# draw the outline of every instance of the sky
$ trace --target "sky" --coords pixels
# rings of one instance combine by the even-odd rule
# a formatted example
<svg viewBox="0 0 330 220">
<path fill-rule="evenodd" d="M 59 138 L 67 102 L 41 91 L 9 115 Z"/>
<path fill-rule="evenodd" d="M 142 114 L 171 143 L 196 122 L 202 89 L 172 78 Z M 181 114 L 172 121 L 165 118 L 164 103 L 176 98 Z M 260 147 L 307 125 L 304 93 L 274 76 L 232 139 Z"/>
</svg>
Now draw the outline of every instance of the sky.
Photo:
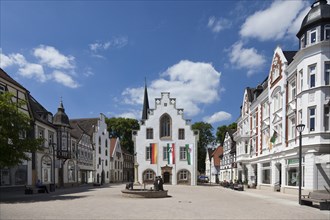
<svg viewBox="0 0 330 220">
<path fill-rule="evenodd" d="M 148 90 L 150 108 L 154 108 L 155 98 L 161 98 L 161 92 L 170 92 L 170 96 L 176 99 L 176 108 L 184 108 L 184 119 L 191 119 L 193 123 L 201 121 L 212 124 L 215 131 L 218 126 L 230 124 L 238 119 L 243 99 L 243 94 L 246 87 L 257 87 L 268 75 L 274 50 L 279 46 L 284 50 L 298 50 L 298 40 L 296 36 L 303 19 L 314 0 L 290 0 L 282 1 L 260 0 L 237 1 L 217 0 L 207 1 L 190 0 L 136 1 L 96 1 L 17 1 L 0 0 L 0 67 L 28 90 L 33 97 L 49 111 L 55 114 L 61 99 L 69 119 L 98 117 L 101 112 L 108 117 L 121 117 L 141 119 L 144 87 L 146 82 Z"/>
</svg>

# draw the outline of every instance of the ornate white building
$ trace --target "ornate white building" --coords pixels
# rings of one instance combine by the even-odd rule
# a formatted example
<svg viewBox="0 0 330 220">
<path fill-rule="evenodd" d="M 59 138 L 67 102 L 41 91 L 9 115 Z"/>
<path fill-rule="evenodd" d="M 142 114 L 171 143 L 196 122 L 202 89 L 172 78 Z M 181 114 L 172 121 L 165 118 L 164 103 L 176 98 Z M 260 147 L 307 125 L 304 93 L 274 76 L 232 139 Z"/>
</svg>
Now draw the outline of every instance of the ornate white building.
<svg viewBox="0 0 330 220">
<path fill-rule="evenodd" d="M 298 174 L 299 148 L 299 134 L 296 129 L 297 124 L 302 124 L 306 126 L 302 134 L 302 189 L 306 191 L 323 190 L 330 187 L 329 175 L 330 171 L 330 131 L 329 127 L 330 121 L 329 111 L 330 103 L 330 85 L 329 81 L 330 67 L 330 7 L 325 0 L 318 0 L 313 3 L 309 12 L 304 19 L 297 35 L 300 43 L 299 51 L 283 51 L 279 46 L 275 49 L 269 74 L 265 81 L 255 88 L 246 88 L 243 99 L 241 114 L 237 122 L 238 126 L 234 138 L 237 144 L 238 179 L 247 180 L 250 185 L 255 185 L 260 189 L 276 190 L 287 193 L 297 193 L 299 182 Z"/>
<path fill-rule="evenodd" d="M 155 176 L 162 176 L 165 184 L 170 184 L 174 185 L 179 184 L 196 185 L 197 181 L 197 145 L 199 132 L 191 130 L 190 120 L 183 119 L 183 109 L 176 108 L 176 99 L 171 97 L 169 93 L 165 92 L 161 93 L 161 98 L 155 98 L 155 109 L 149 109 L 148 97 L 147 92 L 147 88 L 145 87 L 144 101 L 142 119 L 140 123 L 140 130 L 133 131 L 133 137 L 135 152 L 135 183 L 153 183 Z"/>
</svg>

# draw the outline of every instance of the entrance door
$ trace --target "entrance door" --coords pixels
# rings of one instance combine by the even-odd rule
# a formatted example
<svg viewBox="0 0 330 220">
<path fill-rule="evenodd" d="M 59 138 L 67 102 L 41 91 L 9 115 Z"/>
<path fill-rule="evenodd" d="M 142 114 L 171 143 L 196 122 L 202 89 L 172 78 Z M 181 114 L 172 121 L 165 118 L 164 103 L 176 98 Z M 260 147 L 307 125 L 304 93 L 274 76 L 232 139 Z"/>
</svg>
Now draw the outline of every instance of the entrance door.
<svg viewBox="0 0 330 220">
<path fill-rule="evenodd" d="M 164 183 L 170 183 L 170 173 L 168 172 L 164 172 L 163 176 L 164 174 Z"/>
</svg>

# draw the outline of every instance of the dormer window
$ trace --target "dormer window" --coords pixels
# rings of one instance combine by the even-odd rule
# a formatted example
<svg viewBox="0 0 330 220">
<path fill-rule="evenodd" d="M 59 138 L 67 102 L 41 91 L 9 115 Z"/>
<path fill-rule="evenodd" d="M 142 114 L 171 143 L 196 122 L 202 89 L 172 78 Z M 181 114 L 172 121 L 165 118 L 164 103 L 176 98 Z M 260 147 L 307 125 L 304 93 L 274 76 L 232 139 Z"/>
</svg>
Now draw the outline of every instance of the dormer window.
<svg viewBox="0 0 330 220">
<path fill-rule="evenodd" d="M 310 44 L 312 44 L 316 43 L 317 33 L 316 29 L 315 28 L 311 30 L 310 35 Z"/>
<path fill-rule="evenodd" d="M 325 40 L 329 40 L 330 38 L 330 25 L 325 25 L 324 30 L 324 38 Z"/>
</svg>

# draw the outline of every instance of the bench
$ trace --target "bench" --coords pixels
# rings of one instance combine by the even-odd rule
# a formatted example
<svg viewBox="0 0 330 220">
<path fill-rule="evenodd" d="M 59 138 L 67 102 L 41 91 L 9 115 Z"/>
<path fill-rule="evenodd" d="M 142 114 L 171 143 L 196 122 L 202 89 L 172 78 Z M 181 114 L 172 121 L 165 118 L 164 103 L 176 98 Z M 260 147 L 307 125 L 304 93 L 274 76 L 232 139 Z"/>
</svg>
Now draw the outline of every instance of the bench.
<svg viewBox="0 0 330 220">
<path fill-rule="evenodd" d="M 311 192 L 307 195 L 302 195 L 301 200 L 301 205 L 307 205 L 312 206 L 314 202 L 319 204 L 319 209 L 322 210 L 330 210 L 330 193 L 312 192 Z"/>
</svg>

